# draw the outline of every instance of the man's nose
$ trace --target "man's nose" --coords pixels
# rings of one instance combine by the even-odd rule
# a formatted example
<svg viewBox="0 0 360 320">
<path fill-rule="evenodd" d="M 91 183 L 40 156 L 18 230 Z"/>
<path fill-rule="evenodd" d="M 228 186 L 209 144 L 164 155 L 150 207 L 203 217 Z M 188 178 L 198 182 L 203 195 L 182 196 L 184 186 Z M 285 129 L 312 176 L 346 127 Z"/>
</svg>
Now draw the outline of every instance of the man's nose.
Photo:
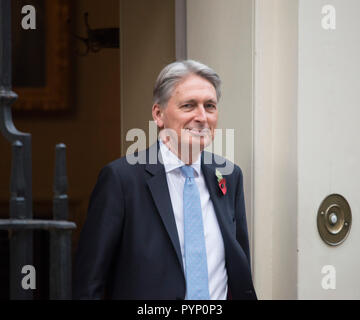
<svg viewBox="0 0 360 320">
<path fill-rule="evenodd" d="M 196 115 L 195 120 L 201 122 L 205 122 L 207 118 L 206 113 L 206 109 L 205 111 L 204 105 L 200 104 L 196 110 Z"/>
</svg>

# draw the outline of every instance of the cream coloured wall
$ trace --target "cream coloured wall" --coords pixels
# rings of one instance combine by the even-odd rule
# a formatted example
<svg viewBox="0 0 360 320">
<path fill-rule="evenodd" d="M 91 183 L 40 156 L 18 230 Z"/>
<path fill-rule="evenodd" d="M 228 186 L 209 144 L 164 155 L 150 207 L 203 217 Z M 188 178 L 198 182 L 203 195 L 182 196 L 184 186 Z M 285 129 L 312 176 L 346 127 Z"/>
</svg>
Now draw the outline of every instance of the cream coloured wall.
<svg viewBox="0 0 360 320">
<path fill-rule="evenodd" d="M 233 161 L 241 167 L 244 175 L 245 197 L 249 231 L 252 238 L 252 155 L 253 123 L 252 119 L 253 73 L 253 44 L 252 29 L 253 0 L 229 0 L 225 1 L 211 0 L 192 0 L 187 2 L 187 38 L 188 58 L 200 61 L 210 66 L 218 73 L 222 80 L 222 96 L 219 106 L 219 123 L 218 128 L 222 129 L 225 137 L 225 129 L 235 129 L 234 143 L 235 147 Z M 225 142 L 223 139 L 223 155 L 226 155 L 225 148 Z"/>
<path fill-rule="evenodd" d="M 255 71 L 254 112 L 254 275 L 255 285 L 260 299 L 295 299 L 297 295 L 296 287 L 297 275 L 297 100 L 297 59 L 298 51 L 297 40 L 298 2 L 285 0 L 256 0 L 255 5 Z"/>
<path fill-rule="evenodd" d="M 298 299 L 360 299 L 360 279 L 358 272 L 360 265 L 358 245 L 360 241 L 358 213 L 360 209 L 359 191 L 360 187 L 360 151 L 358 139 L 360 135 L 359 119 L 360 119 L 359 99 L 360 84 L 359 80 L 360 66 L 359 62 L 360 44 L 356 35 L 360 27 L 358 16 L 360 9 L 360 2 L 356 0 L 339 1 L 335 0 L 299 0 L 299 84 L 298 117 L 298 173 L 299 177 L 298 192 L 298 247 L 299 251 L 298 262 Z M 339 193 L 347 199 L 351 208 L 353 220 L 349 235 L 345 242 L 336 247 L 330 247 L 323 242 L 318 233 L 316 223 L 316 215 L 321 202 L 328 194 Z M 335 10 L 336 25 L 334 30 L 327 30 L 322 27 L 322 7 L 330 4 Z M 332 265 L 336 272 L 336 288 L 325 290 L 322 286 L 324 275 L 321 271 L 325 265 Z"/>
<path fill-rule="evenodd" d="M 260 298 L 271 299 L 360 299 L 360 278 L 356 275 L 360 265 L 358 256 L 359 224 L 356 218 L 360 208 L 358 193 L 360 177 L 358 166 L 360 154 L 356 138 L 360 135 L 358 120 L 360 116 L 358 105 L 360 43 L 354 40 L 354 35 L 360 26 L 357 17 L 360 7 L 360 3 L 355 0 L 342 1 L 308 0 L 291 1 L 281 0 L 257 0 L 255 10 L 255 66 L 254 143 L 254 248 L 255 284 Z M 353 223 L 347 241 L 336 247 L 330 247 L 323 242 L 318 233 L 316 220 L 318 208 L 325 197 L 334 193 L 342 194 L 349 202 L 353 216 Z M 336 27 L 333 31 L 322 28 L 323 13 L 321 9 L 329 4 L 335 9 Z M 331 265 L 336 272 L 335 289 L 327 289 L 323 285 L 327 274 L 322 273 L 323 267 Z"/>
</svg>

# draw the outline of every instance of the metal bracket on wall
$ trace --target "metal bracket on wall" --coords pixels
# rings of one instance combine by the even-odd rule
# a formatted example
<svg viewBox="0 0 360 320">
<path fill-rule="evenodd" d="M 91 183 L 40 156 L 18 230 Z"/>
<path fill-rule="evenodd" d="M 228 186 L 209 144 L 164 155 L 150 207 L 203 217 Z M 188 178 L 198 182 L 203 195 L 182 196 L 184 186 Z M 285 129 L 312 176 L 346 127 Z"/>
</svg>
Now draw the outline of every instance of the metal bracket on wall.
<svg viewBox="0 0 360 320">
<path fill-rule="evenodd" d="M 346 199 L 342 196 L 338 194 L 333 194 L 326 197 L 321 204 L 318 211 L 317 218 L 317 225 L 320 236 L 325 243 L 331 246 L 336 246 L 344 242 L 348 235 L 349 234 L 352 222 L 352 218 L 351 209 Z"/>
<path fill-rule="evenodd" d="M 105 48 L 119 48 L 120 36 L 120 28 L 111 28 L 91 29 L 89 23 L 89 15 L 87 12 L 84 14 L 84 18 L 87 34 L 87 38 L 81 37 L 77 35 L 72 34 L 76 39 L 80 40 L 84 43 L 85 47 L 84 53 L 77 53 L 82 56 L 85 56 L 89 54 L 89 52 L 96 53 Z"/>
</svg>

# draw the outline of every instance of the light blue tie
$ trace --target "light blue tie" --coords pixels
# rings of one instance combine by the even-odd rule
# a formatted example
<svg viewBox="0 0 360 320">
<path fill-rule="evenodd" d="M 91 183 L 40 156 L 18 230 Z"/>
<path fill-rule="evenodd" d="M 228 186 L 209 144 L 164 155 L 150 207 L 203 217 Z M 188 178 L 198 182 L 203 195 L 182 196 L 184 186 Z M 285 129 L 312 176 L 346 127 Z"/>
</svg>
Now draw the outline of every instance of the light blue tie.
<svg viewBox="0 0 360 320">
<path fill-rule="evenodd" d="M 194 169 L 189 166 L 184 166 L 180 168 L 186 179 L 185 180 L 183 195 L 184 230 L 185 269 L 187 290 L 186 297 L 187 300 L 209 300 L 208 274 L 205 242 L 200 197 L 199 192 L 194 179 Z"/>
</svg>

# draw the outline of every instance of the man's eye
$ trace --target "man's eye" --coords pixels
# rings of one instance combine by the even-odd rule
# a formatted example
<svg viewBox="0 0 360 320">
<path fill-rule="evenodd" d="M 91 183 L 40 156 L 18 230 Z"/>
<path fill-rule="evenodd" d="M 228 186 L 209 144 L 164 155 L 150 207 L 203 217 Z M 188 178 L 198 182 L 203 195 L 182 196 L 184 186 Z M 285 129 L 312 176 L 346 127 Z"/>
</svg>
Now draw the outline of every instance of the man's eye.
<svg viewBox="0 0 360 320">
<path fill-rule="evenodd" d="M 194 105 L 190 104 L 186 104 L 181 107 L 185 108 L 190 108 Z"/>
<path fill-rule="evenodd" d="M 206 104 L 205 108 L 206 107 L 208 109 L 216 109 L 216 105 L 212 104 Z"/>
</svg>

